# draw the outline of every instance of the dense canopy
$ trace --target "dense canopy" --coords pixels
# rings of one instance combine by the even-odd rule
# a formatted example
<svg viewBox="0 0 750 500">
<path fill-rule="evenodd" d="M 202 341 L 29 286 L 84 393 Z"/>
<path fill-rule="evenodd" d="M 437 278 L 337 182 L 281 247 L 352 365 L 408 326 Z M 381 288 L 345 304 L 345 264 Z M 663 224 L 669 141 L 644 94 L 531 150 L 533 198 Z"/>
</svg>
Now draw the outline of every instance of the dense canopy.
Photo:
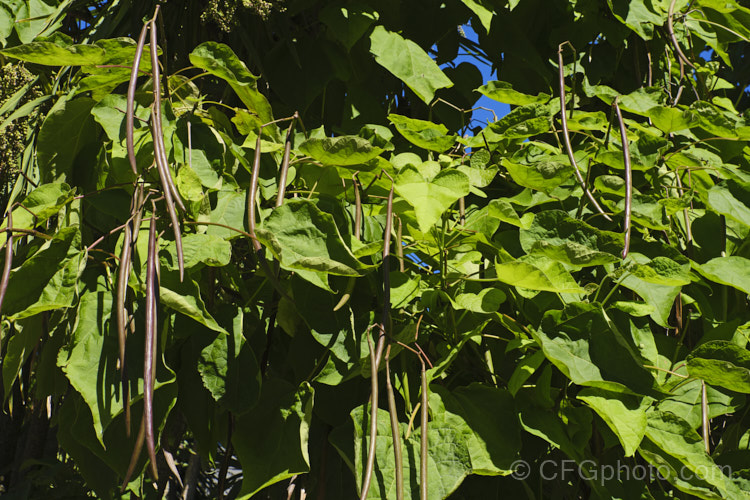
<svg viewBox="0 0 750 500">
<path fill-rule="evenodd" d="M 13 498 L 332 498 L 481 500 L 496 498 L 750 498 L 750 308 L 750 123 L 744 113 L 750 102 L 750 2 L 743 0 L 336 0 L 147 0 L 0 0 L 0 192 L 3 209 L 0 293 L 0 494 Z M 511 107 L 502 117 L 474 107 L 481 97 Z"/>
</svg>

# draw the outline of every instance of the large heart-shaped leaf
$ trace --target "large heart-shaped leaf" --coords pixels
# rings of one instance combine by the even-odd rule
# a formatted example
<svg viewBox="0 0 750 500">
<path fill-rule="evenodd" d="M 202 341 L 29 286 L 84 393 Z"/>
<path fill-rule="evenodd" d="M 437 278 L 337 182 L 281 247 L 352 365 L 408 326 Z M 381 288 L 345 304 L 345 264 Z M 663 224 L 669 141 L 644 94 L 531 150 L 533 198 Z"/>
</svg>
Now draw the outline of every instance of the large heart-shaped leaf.
<svg viewBox="0 0 750 500">
<path fill-rule="evenodd" d="M 440 172 L 430 181 L 426 180 L 416 168 L 410 166 L 403 169 L 395 179 L 395 191 L 411 205 L 414 209 L 416 217 L 422 232 L 427 232 L 458 199 L 469 194 L 470 186 L 468 177 L 463 173 L 454 169 L 447 169 Z"/>
</svg>

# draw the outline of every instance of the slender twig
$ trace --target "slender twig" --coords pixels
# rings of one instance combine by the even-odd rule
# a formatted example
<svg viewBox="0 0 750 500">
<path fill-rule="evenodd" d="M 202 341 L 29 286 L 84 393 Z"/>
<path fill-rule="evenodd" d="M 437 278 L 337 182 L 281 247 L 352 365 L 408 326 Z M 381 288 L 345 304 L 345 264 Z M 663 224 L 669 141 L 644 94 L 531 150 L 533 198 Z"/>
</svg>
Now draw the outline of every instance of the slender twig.
<svg viewBox="0 0 750 500">
<path fill-rule="evenodd" d="M 13 252 L 12 211 L 12 207 L 8 210 L 7 217 L 7 227 L 6 231 L 7 235 L 4 267 L 2 277 L 0 280 L 0 312 L 2 311 L 2 307 L 4 300 L 7 291 L 10 273 L 12 268 Z M 1 353 L 2 342 L 2 333 L 0 330 L 0 351 Z"/>
<path fill-rule="evenodd" d="M 585 194 L 597 211 L 603 215 L 608 221 L 612 220 L 604 211 L 593 196 L 586 185 L 585 181 L 582 176 L 580 169 L 575 159 L 570 139 L 566 114 L 566 101 L 564 72 L 562 52 L 565 44 L 572 46 L 569 42 L 564 42 L 559 45 L 558 54 L 560 101 L 561 111 L 561 120 L 563 131 L 563 137 L 568 157 L 574 169 L 575 175 Z"/>
<path fill-rule="evenodd" d="M 420 500 L 427 500 L 428 496 L 428 405 L 428 388 L 425 363 L 422 361 L 421 368 L 421 424 L 420 447 Z"/>
<path fill-rule="evenodd" d="M 135 94 L 140 64 L 145 44 L 146 36 L 151 21 L 147 21 L 143 26 L 141 30 L 136 48 L 127 94 L 126 133 L 126 143 L 128 156 L 133 173 L 138 175 L 137 165 L 134 147 L 134 120 Z"/>
<path fill-rule="evenodd" d="M 389 345 L 386 351 L 385 357 L 386 375 L 386 385 L 390 418 L 392 437 L 394 452 L 395 468 L 396 490 L 396 496 L 397 500 L 403 500 L 404 496 L 403 487 L 403 465 L 401 443 L 401 439 L 394 392 L 390 372 L 390 354 L 391 346 Z"/>
<path fill-rule="evenodd" d="M 146 309 L 144 353 L 144 411 L 143 418 L 145 422 L 145 434 L 151 469 L 153 476 L 158 479 L 156 463 L 154 428 L 153 400 L 155 379 L 155 368 L 157 325 L 156 297 L 157 292 L 157 267 L 158 263 L 155 204 L 152 200 L 152 213 L 149 234 L 146 281 Z"/>
<path fill-rule="evenodd" d="M 625 201 L 624 226 L 623 230 L 624 234 L 624 247 L 621 255 L 623 259 L 628 255 L 630 243 L 631 223 L 632 197 L 632 171 L 628 137 L 621 111 L 618 104 L 617 99 L 614 99 L 613 104 L 619 123 L 620 132 L 623 152 L 623 158 L 625 170 L 625 182 L 626 186 Z"/>
<path fill-rule="evenodd" d="M 276 203 L 276 207 L 282 206 L 285 194 L 290 157 L 292 142 L 292 134 L 295 121 L 294 119 L 298 118 L 298 113 L 295 112 L 294 117 L 289 126 L 286 137 L 285 143 L 285 147 L 280 170 L 278 191 Z"/>
</svg>

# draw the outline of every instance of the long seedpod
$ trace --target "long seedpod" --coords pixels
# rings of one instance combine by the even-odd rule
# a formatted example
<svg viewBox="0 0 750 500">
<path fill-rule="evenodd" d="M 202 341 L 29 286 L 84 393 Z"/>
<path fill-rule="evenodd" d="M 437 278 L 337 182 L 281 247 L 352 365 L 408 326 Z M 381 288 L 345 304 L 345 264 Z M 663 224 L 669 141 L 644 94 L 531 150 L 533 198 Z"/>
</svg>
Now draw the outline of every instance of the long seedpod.
<svg viewBox="0 0 750 500">
<path fill-rule="evenodd" d="M 357 176 L 359 172 L 355 172 L 352 176 L 354 193 L 355 195 L 355 211 L 354 232 L 354 236 L 357 241 L 359 241 L 361 236 L 361 223 L 362 213 L 361 198 L 359 190 Z M 335 312 L 342 308 L 350 299 L 356 283 L 356 277 L 349 277 L 346 288 L 339 302 L 334 306 L 333 311 Z"/>
<path fill-rule="evenodd" d="M 292 142 L 292 134 L 295 121 L 298 117 L 298 113 L 295 112 L 286 134 L 285 145 L 284 152 L 280 169 L 279 181 L 279 185 L 275 207 L 280 207 L 283 203 L 285 196 L 286 185 L 287 181 L 290 158 Z"/>
<path fill-rule="evenodd" d="M 154 17 L 151 22 L 150 39 L 150 45 L 152 64 L 152 75 L 154 91 L 154 102 L 152 108 L 152 133 L 155 161 L 161 182 L 167 208 L 171 221 L 174 233 L 180 280 L 184 279 L 184 262 L 181 232 L 175 206 L 175 200 L 182 210 L 186 211 L 170 174 L 163 139 L 161 113 L 161 91 L 157 47 L 157 35 L 154 23 L 160 7 L 156 6 Z"/>
<path fill-rule="evenodd" d="M 248 233 L 251 235 L 253 246 L 256 252 L 260 252 L 262 247 L 256 236 L 255 227 L 255 209 L 258 186 L 261 152 L 261 140 L 262 126 L 258 132 L 256 143 L 251 180 L 251 184 L 247 199 Z"/>
<path fill-rule="evenodd" d="M 121 493 L 125 491 L 129 482 L 133 474 L 142 450 L 145 439 L 145 419 L 142 419 L 134 448 L 129 463 L 128 468 L 121 487 Z"/>
<path fill-rule="evenodd" d="M 155 449 L 153 402 L 155 379 L 155 367 L 157 339 L 157 296 L 158 292 L 157 277 L 158 255 L 156 250 L 157 246 L 156 223 L 155 207 L 152 200 L 153 211 L 149 231 L 146 283 L 146 309 L 144 353 L 144 373 L 143 377 L 144 383 L 144 408 L 143 419 L 145 423 L 145 437 L 153 478 L 158 478 Z"/>
<path fill-rule="evenodd" d="M 129 161 L 134 174 L 138 175 L 138 171 L 137 166 L 134 148 L 134 104 L 136 87 L 139 69 L 150 21 L 147 21 L 142 28 L 139 36 L 133 63 L 131 73 L 127 94 L 126 129 L 126 144 Z"/>
<path fill-rule="evenodd" d="M 612 220 L 604 211 L 598 203 L 588 188 L 583 178 L 579 167 L 573 153 L 573 149 L 571 143 L 566 114 L 566 98 L 564 74 L 562 50 L 564 45 L 569 42 L 564 42 L 559 45 L 558 52 L 559 85 L 561 113 L 561 120 L 563 131 L 563 139 L 565 144 L 567 155 L 572 166 L 573 166 L 575 175 L 578 182 L 581 186 L 586 196 L 590 201 L 596 210 L 605 217 L 608 221 Z"/>
<path fill-rule="evenodd" d="M 630 243 L 631 229 L 632 193 L 632 170 L 628 139 L 627 138 L 627 133 L 621 111 L 616 98 L 613 104 L 619 123 L 620 132 L 623 151 L 623 158 L 625 170 L 625 183 L 626 187 L 625 202 L 624 227 L 623 229 L 624 235 L 624 247 L 621 255 L 623 259 L 628 255 Z"/>
<path fill-rule="evenodd" d="M 138 183 L 132 195 L 130 220 L 125 226 L 123 246 L 120 254 L 116 295 L 116 313 L 122 392 L 125 411 L 126 433 L 130 436 L 131 424 L 129 387 L 127 375 L 125 353 L 126 341 L 126 327 L 128 319 L 128 313 L 126 305 L 127 288 L 131 266 L 132 250 L 134 239 L 133 235 L 138 232 L 140 225 L 140 219 L 137 226 L 135 223 L 141 209 L 143 194 L 143 184 Z"/>
<path fill-rule="evenodd" d="M 12 212 L 12 207 L 8 212 L 6 222 L 7 234 L 5 254 L 5 259 L 2 277 L 0 280 L 0 313 L 1 313 L 4 300 L 8 286 L 10 272 L 12 268 L 13 254 Z M 2 333 L 0 330 L 0 346 L 1 348 Z"/>
<path fill-rule="evenodd" d="M 385 359 L 386 373 L 386 385 L 390 418 L 394 456 L 396 487 L 396 496 L 397 500 L 403 500 L 404 496 L 403 461 L 402 457 L 401 438 L 394 391 L 391 379 L 390 366 L 390 345 L 386 351 Z"/>
<path fill-rule="evenodd" d="M 428 469 L 427 465 L 428 443 L 428 388 L 425 363 L 422 360 L 421 371 L 421 424 L 420 447 L 420 500 L 427 500 L 428 496 Z"/>
<path fill-rule="evenodd" d="M 376 447 L 377 431 L 377 417 L 379 390 L 377 379 L 378 369 L 378 365 L 376 361 L 376 354 L 369 330 L 366 335 L 369 348 L 371 369 L 370 425 L 368 454 L 362 486 L 360 500 L 365 500 L 369 492 L 374 467 Z"/>
<path fill-rule="evenodd" d="M 361 500 L 366 499 L 370 486 L 374 465 L 376 448 L 377 428 L 377 414 L 379 389 L 377 375 L 385 346 L 386 332 L 390 316 L 390 270 L 389 261 L 393 211 L 393 201 L 394 187 L 392 181 L 387 203 L 387 216 L 384 236 L 383 265 L 384 302 L 379 329 L 378 347 L 374 347 L 368 331 L 366 335 L 370 349 L 371 367 L 371 399 L 370 434 L 370 444 L 368 452 L 367 464 L 363 481 Z M 387 173 L 383 172 L 389 177 Z"/>
</svg>

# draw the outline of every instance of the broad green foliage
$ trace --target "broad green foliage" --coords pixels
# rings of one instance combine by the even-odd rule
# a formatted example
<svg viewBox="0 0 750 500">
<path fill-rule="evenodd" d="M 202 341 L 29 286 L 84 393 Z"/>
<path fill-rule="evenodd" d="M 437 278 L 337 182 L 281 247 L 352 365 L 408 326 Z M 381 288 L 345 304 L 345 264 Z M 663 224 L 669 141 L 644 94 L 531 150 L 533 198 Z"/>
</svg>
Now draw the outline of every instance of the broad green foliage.
<svg viewBox="0 0 750 500">
<path fill-rule="evenodd" d="M 127 89 L 137 42 L 132 38 L 154 14 L 154 2 L 0 1 L 0 62 L 24 63 L 32 79 L 0 99 L 0 131 L 23 119 L 26 135 L 13 155 L 20 175 L 8 187 L 0 238 L 10 271 L 0 281 L 0 398 L 9 417 L 0 414 L 0 490 L 18 498 L 158 498 L 199 484 L 204 497 L 249 498 L 295 498 L 357 498 L 369 480 L 368 499 L 396 499 L 401 476 L 404 500 L 421 498 L 423 464 L 429 500 L 481 500 L 497 498 L 750 498 L 750 160 L 746 56 L 750 41 L 750 9 L 740 1 L 542 0 L 423 2 L 234 1 L 219 13 L 217 2 L 161 2 L 156 21 L 161 93 L 157 104 L 148 42 L 132 95 Z M 511 106 L 510 113 L 485 123 L 472 108 L 480 95 Z M 148 407 L 159 477 L 152 475 L 147 448 L 137 449 L 139 429 Z M 479 60 L 497 68 L 497 81 L 481 82 Z"/>
</svg>

